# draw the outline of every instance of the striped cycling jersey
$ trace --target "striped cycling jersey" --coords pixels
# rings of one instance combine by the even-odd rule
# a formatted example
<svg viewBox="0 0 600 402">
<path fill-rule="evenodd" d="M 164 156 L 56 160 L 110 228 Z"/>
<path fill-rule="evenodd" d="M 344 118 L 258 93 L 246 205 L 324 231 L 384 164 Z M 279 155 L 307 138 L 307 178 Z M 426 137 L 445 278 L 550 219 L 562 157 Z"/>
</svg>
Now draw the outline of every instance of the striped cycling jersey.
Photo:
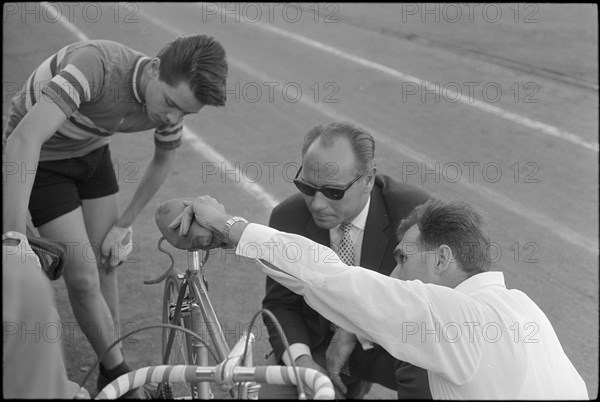
<svg viewBox="0 0 600 402">
<path fill-rule="evenodd" d="M 144 67 L 151 59 L 141 53 L 116 42 L 105 40 L 89 40 L 68 45 L 47 59 L 32 73 L 19 93 L 13 97 L 4 137 L 8 137 L 24 116 L 42 96 L 54 102 L 68 116 L 65 122 L 41 147 L 40 161 L 57 160 L 82 156 L 110 142 L 110 136 L 117 132 L 134 132 L 155 129 L 154 140 L 156 147 L 164 149 L 172 149 L 181 146 L 182 120 L 176 125 L 159 127 L 148 118 L 143 100 L 143 94 L 140 89 L 140 79 Z"/>
</svg>

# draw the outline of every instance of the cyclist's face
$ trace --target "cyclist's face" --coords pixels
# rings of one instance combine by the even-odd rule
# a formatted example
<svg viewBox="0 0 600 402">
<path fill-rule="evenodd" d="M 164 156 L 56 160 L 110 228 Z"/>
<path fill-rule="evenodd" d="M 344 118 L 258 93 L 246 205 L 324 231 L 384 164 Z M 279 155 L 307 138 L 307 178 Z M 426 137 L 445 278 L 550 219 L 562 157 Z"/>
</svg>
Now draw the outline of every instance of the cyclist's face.
<svg viewBox="0 0 600 402">
<path fill-rule="evenodd" d="M 148 83 L 145 94 L 145 100 L 148 117 L 159 126 L 174 125 L 178 123 L 185 115 L 197 113 L 204 107 L 204 104 L 198 101 L 187 83 L 181 82 L 172 87 L 158 78 L 158 73 L 152 73 L 152 78 Z"/>
<path fill-rule="evenodd" d="M 325 186 L 344 187 L 351 182 L 360 174 L 356 167 L 357 161 L 348 139 L 338 138 L 329 146 L 323 146 L 318 139 L 308 148 L 303 159 L 303 167 L 299 178 L 306 183 L 319 187 Z M 313 196 L 304 195 L 305 201 L 317 226 L 324 229 L 331 229 L 344 222 L 349 222 L 357 216 L 365 205 L 367 201 L 373 184 L 374 178 L 372 174 L 368 174 L 356 181 L 345 193 L 344 197 L 340 200 L 333 200 L 326 197 L 318 190 Z"/>
</svg>

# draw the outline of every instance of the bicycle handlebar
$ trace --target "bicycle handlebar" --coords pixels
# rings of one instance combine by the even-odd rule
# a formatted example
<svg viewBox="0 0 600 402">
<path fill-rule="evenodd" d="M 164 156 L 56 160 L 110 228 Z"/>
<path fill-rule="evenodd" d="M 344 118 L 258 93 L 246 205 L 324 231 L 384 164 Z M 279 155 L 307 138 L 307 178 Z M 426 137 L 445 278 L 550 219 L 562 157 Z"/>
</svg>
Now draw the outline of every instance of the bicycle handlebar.
<svg viewBox="0 0 600 402">
<path fill-rule="evenodd" d="M 219 366 L 212 366 L 208 367 L 188 365 L 160 365 L 141 368 L 121 376 L 109 384 L 97 395 L 95 399 L 116 399 L 131 390 L 149 383 L 169 382 L 173 383 L 182 382 L 219 382 L 215 373 Z M 329 378 L 317 370 L 301 367 L 296 368 L 298 376 L 294 375 L 294 367 L 270 365 L 272 366 L 238 367 L 233 367 L 233 382 L 248 382 L 252 381 L 277 385 L 297 385 L 297 377 L 311 391 L 315 399 L 335 399 L 335 391 Z"/>
</svg>

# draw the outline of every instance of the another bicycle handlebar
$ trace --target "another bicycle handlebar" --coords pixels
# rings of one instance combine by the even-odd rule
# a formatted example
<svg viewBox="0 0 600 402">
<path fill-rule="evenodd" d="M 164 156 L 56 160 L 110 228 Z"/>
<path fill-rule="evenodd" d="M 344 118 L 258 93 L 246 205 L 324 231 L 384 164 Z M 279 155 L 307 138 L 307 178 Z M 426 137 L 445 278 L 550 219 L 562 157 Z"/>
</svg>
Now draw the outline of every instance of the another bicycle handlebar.
<svg viewBox="0 0 600 402">
<path fill-rule="evenodd" d="M 161 365 L 144 367 L 123 375 L 110 383 L 94 399 L 116 399 L 131 390 L 149 383 L 169 382 L 173 383 L 182 382 L 195 382 L 199 381 L 221 383 L 217 373 L 220 366 L 212 366 L 208 367 L 188 365 Z M 312 391 L 313 399 L 335 399 L 335 393 L 332 383 L 328 377 L 316 370 L 297 366 L 297 377 L 293 367 L 269 365 L 271 366 L 242 367 L 238 366 L 233 368 L 232 378 L 234 382 L 254 382 L 278 385 L 297 385 L 297 378 Z"/>
</svg>

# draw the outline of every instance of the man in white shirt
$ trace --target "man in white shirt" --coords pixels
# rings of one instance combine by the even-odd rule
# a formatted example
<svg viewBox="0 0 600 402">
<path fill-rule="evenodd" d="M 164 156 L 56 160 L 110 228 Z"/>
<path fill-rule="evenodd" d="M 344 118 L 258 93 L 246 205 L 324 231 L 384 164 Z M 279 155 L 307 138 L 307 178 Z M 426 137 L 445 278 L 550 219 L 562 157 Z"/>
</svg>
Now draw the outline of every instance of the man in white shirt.
<svg viewBox="0 0 600 402">
<path fill-rule="evenodd" d="M 195 220 L 237 246 L 235 254 L 256 259 L 264 272 L 295 292 L 302 295 L 311 306 L 332 322 L 364 338 L 379 344 L 396 358 L 427 369 L 433 399 L 589 399 L 585 383 L 566 355 L 548 318 L 532 300 L 520 290 L 506 289 L 502 272 L 490 272 L 489 243 L 481 216 L 472 206 L 464 202 L 431 200 L 416 208 L 400 225 L 397 236 L 402 240 L 394 252 L 397 265 L 391 277 L 343 264 L 332 250 L 301 237 L 231 217 L 217 201 L 205 195 L 189 203 L 180 217 L 171 224 L 171 230 L 180 225 L 180 233 L 187 234 L 191 221 Z"/>
</svg>

